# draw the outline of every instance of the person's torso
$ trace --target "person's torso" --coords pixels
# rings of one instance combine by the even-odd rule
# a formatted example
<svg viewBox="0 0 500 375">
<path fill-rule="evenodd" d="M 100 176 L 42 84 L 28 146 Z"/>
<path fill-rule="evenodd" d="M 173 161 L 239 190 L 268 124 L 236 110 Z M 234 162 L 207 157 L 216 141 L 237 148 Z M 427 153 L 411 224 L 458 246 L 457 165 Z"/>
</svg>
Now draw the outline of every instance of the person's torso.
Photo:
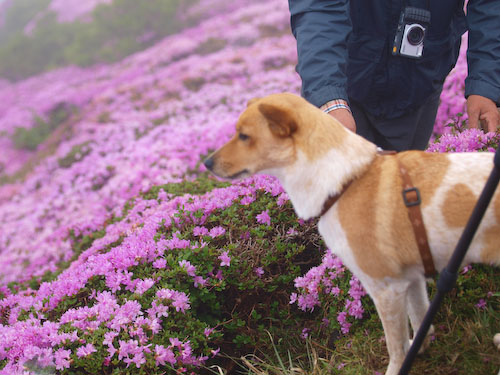
<svg viewBox="0 0 500 375">
<path fill-rule="evenodd" d="M 353 29 L 348 41 L 349 56 L 348 71 L 348 92 L 351 99 L 355 100 L 375 116 L 394 118 L 408 112 L 422 104 L 429 95 L 440 87 L 456 62 L 459 51 L 461 36 L 466 30 L 466 22 L 463 8 L 464 0 L 414 1 L 394 1 L 350 0 L 350 12 Z M 429 10 L 431 14 L 430 25 L 426 28 L 422 57 L 415 59 L 391 54 L 400 14 L 405 5 Z"/>
</svg>

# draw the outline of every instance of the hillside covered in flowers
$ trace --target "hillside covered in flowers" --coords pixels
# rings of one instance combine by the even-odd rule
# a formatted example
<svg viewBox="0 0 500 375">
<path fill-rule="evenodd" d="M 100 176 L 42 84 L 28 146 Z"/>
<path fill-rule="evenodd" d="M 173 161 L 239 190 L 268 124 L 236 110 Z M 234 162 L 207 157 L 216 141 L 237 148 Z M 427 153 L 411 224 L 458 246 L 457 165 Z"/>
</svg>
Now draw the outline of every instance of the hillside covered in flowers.
<svg viewBox="0 0 500 375">
<path fill-rule="evenodd" d="M 318 310 L 324 294 L 329 295 L 330 318 L 317 323 L 348 334 L 352 324 L 364 316 L 367 301 L 363 289 L 335 257 L 326 254 L 312 224 L 298 221 L 278 181 L 261 175 L 232 184 L 210 179 L 200 161 L 232 136 L 236 120 L 250 98 L 286 91 L 299 94 L 301 81 L 295 71 L 296 47 L 290 31 L 287 2 L 276 0 L 200 1 L 184 12 L 204 15 L 203 21 L 117 63 L 81 68 L 74 66 L 53 70 L 15 83 L 0 82 L 0 374 L 20 374 L 25 369 L 44 368 L 62 373 L 123 374 L 197 373 L 233 345 L 245 349 L 260 343 L 251 341 L 257 331 L 265 329 L 256 324 L 243 333 L 245 325 L 265 311 L 295 327 L 306 338 L 312 327 L 301 326 L 286 313 Z M 462 85 L 466 74 L 464 49 L 456 68 L 446 82 L 435 128 L 436 141 L 429 151 L 493 151 L 499 136 L 474 130 L 456 131 L 466 119 Z M 473 294 L 488 307 L 487 289 L 494 287 L 487 285 Z M 245 298 L 260 301 L 245 304 Z M 236 306 L 242 310 L 236 317 Z"/>
</svg>

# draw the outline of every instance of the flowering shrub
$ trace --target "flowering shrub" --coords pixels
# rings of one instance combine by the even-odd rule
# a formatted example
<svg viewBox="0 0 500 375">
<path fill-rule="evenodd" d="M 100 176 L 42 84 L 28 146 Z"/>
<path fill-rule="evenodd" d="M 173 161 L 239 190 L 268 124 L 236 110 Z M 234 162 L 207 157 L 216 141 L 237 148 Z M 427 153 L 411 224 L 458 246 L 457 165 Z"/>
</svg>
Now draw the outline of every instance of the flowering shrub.
<svg viewBox="0 0 500 375">
<path fill-rule="evenodd" d="M 303 310 L 312 310 L 317 306 L 327 306 L 326 313 L 327 316 L 336 316 L 338 322 L 331 322 L 324 320 L 323 323 L 331 327 L 338 327 L 344 335 L 349 332 L 353 319 L 359 319 L 363 318 L 364 309 L 362 305 L 362 298 L 366 293 L 360 283 L 355 277 L 350 275 L 343 266 L 341 261 L 328 251 L 324 257 L 320 266 L 314 267 L 303 276 L 299 277 L 295 280 L 295 285 L 301 293 L 292 293 L 290 303 L 297 303 L 299 308 Z M 349 279 L 349 287 L 345 284 Z"/>
<path fill-rule="evenodd" d="M 4 325 L 0 325 L 0 352 L 5 356 L 3 374 L 19 371 L 27 361 L 35 361 L 39 367 L 56 369 L 64 373 L 76 371 L 110 374 L 133 366 L 138 374 L 164 373 L 165 368 L 178 371 L 200 365 L 217 354 L 222 346 L 226 353 L 255 344 L 259 337 L 255 332 L 273 328 L 262 324 L 261 316 L 282 320 L 279 326 L 298 330 L 299 324 L 292 318 L 287 304 L 293 280 L 320 260 L 311 243 L 302 243 L 305 232 L 315 231 L 314 224 L 299 223 L 277 182 L 263 176 L 197 196 L 175 196 L 176 184 L 156 189 L 130 203 L 125 216 L 115 219 L 99 232 L 73 237 L 73 247 L 81 252 L 71 264 L 60 264 L 58 270 L 34 278 L 27 283 L 11 283 L 8 288 L 2 288 L 2 313 Z M 199 189 L 213 189 L 213 181 L 198 180 Z M 263 224 L 258 212 L 263 210 L 271 214 Z M 282 196 L 280 207 L 275 197 Z M 183 189 L 194 191 L 185 183 Z"/>
<path fill-rule="evenodd" d="M 494 132 L 485 133 L 481 130 L 475 129 L 466 129 L 456 134 L 448 133 L 444 134 L 434 143 L 430 144 L 428 151 L 441 152 L 462 152 L 485 151 L 495 152 L 500 142 L 500 132 L 492 133 Z"/>
<path fill-rule="evenodd" d="M 265 342 L 265 330 L 280 336 L 306 336 L 315 334 L 306 320 L 318 321 L 320 306 L 323 311 L 323 325 L 347 333 L 370 306 L 358 281 L 327 251 L 321 263 L 323 245 L 312 222 L 298 221 L 277 181 L 260 175 L 232 185 L 206 178 L 200 160 L 231 137 L 237 117 L 250 98 L 280 91 L 299 92 L 300 81 L 294 70 L 297 49 L 290 33 L 288 9 L 282 0 L 217 2 L 203 0 L 185 13 L 198 15 L 218 9 L 206 21 L 113 65 L 82 69 L 71 67 L 54 71 L 13 84 L 0 81 L 0 344 L 0 374 L 16 374 L 34 366 L 64 373 L 142 374 L 190 372 L 219 359 L 218 351 L 237 356 Z M 462 144 L 471 150 L 490 149 L 496 136 L 469 131 L 454 133 L 443 125 L 457 120 L 464 111 L 459 84 L 464 54 L 445 86 L 435 132 L 439 142 L 429 148 L 433 151 L 458 151 Z M 50 141 L 32 142 L 30 148 L 16 145 L 16 132 L 37 132 L 40 122 L 51 123 L 51 115 L 60 104 L 77 109 L 49 135 Z"/>
<path fill-rule="evenodd" d="M 465 152 L 484 151 L 495 152 L 500 142 L 500 132 L 488 132 L 486 133 L 479 129 L 467 129 L 467 121 L 461 113 L 457 113 L 455 120 L 445 126 L 450 130 L 448 132 L 437 136 L 434 142 L 429 145 L 428 151 L 437 152 Z"/>
</svg>

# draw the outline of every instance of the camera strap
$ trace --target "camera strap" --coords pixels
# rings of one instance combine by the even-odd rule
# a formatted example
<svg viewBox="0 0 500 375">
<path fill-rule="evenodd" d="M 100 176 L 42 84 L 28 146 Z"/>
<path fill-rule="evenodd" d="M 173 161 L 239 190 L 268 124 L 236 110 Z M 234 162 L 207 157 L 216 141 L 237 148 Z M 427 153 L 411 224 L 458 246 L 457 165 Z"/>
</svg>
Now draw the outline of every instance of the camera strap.
<svg viewBox="0 0 500 375">
<path fill-rule="evenodd" d="M 408 4 L 408 0 L 403 0 L 402 5 L 402 6 L 403 11 L 407 6 L 415 7 L 415 5 L 410 5 Z M 425 7 L 419 7 L 421 8 L 430 11 L 430 0 L 426 0 L 425 3 Z M 419 1 L 419 3 L 422 3 L 424 1 Z"/>
</svg>

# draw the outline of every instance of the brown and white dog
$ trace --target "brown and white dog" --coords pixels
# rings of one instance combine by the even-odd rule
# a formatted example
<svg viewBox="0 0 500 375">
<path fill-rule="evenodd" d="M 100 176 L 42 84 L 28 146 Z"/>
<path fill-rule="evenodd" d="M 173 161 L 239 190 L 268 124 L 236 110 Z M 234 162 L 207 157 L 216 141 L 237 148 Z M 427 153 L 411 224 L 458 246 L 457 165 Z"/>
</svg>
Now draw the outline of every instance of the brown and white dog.
<svg viewBox="0 0 500 375">
<path fill-rule="evenodd" d="M 439 272 L 446 265 L 479 195 L 493 166 L 493 153 L 431 153 L 411 151 L 390 155 L 380 155 L 375 145 L 343 127 L 339 122 L 296 95 L 288 94 L 275 94 L 259 99 L 251 100 L 237 122 L 235 137 L 205 160 L 205 166 L 218 176 L 228 178 L 244 177 L 258 172 L 277 176 L 288 194 L 298 216 L 307 219 L 320 216 L 325 202 L 348 186 L 339 199 L 319 220 L 318 228 L 327 245 L 343 262 L 360 281 L 373 300 L 383 325 L 390 361 L 386 374 L 397 374 L 410 344 L 409 336 L 408 315 L 414 332 L 418 330 L 429 305 L 422 262 L 406 207 L 402 198 L 402 182 L 397 159 L 404 164 L 415 186 L 420 190 L 422 214 L 435 267 Z M 465 259 L 465 263 L 500 264 L 500 195 L 497 191 Z"/>
</svg>

